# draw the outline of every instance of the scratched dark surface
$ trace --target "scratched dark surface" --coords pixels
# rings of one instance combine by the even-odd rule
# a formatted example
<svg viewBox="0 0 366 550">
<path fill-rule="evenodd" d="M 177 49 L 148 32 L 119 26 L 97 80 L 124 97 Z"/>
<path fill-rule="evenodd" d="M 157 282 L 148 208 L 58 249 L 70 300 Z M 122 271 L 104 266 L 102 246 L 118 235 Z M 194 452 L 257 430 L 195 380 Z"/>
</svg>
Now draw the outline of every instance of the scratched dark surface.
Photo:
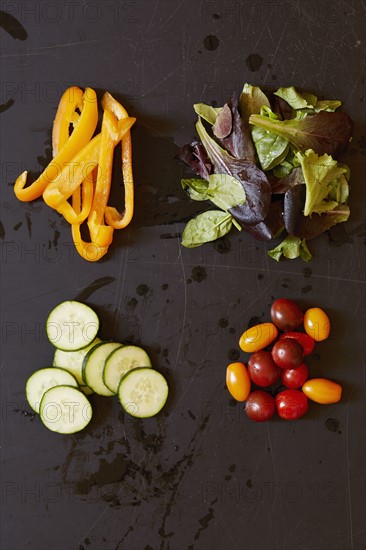
<svg viewBox="0 0 366 550">
<path fill-rule="evenodd" d="M 362 1 L 224 1 L 160 0 L 98 2 L 2 2 L 1 55 L 1 280 L 2 510 L 1 541 L 3 550 L 361 550 L 365 549 L 365 509 L 365 221 L 365 8 Z M 351 220 L 310 244 L 314 258 L 308 265 L 299 260 L 277 263 L 266 257 L 267 246 L 234 231 L 218 243 L 190 250 L 179 247 L 184 222 L 199 209 L 181 193 L 179 181 L 185 171 L 174 159 L 177 147 L 194 136 L 193 102 L 224 102 L 233 90 L 239 91 L 245 81 L 265 86 L 295 85 L 329 98 L 339 98 L 356 123 L 354 139 L 344 158 L 352 171 Z M 116 236 L 106 260 L 90 265 L 74 254 L 68 225 L 40 201 L 24 205 L 15 199 L 12 187 L 15 177 L 26 168 L 37 173 L 50 159 L 50 131 L 59 96 L 70 83 L 109 91 L 123 101 L 138 121 L 133 131 L 136 188 L 136 214 L 130 227 Z M 66 437 L 47 431 L 30 412 L 24 397 L 25 379 L 35 370 L 51 363 L 53 351 L 42 330 L 48 313 L 59 301 L 77 298 L 93 306 L 101 317 L 101 337 L 141 344 L 148 350 L 157 369 L 166 375 L 171 391 L 165 410 L 155 418 L 141 421 L 124 416 L 116 400 L 91 396 L 95 419 L 82 433 Z M 307 417 L 293 424 L 275 419 L 264 425 L 249 423 L 240 405 L 233 404 L 224 385 L 226 363 L 239 357 L 238 337 L 253 318 L 267 319 L 271 302 L 278 297 L 296 298 L 304 307 L 323 306 L 332 320 L 331 339 L 318 345 L 308 364 L 312 374 L 333 378 L 345 385 L 342 403 L 329 406 L 311 405 Z"/>
</svg>

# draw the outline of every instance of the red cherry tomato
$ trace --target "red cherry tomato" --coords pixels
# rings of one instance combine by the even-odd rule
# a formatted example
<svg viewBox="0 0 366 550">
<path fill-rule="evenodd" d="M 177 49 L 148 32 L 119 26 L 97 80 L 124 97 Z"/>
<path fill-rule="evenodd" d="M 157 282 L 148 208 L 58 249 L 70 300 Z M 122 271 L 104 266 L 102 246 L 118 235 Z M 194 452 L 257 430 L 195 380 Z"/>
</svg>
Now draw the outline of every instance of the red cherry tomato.
<svg viewBox="0 0 366 550">
<path fill-rule="evenodd" d="M 276 409 L 275 401 L 273 397 L 269 393 L 262 390 L 257 390 L 252 392 L 247 399 L 245 407 L 245 411 L 248 417 L 252 420 L 256 422 L 263 422 L 269 420 L 273 415 Z"/>
<path fill-rule="evenodd" d="M 308 407 L 308 400 L 305 394 L 301 391 L 294 389 L 288 389 L 282 391 L 278 393 L 275 399 L 276 406 L 278 415 L 282 418 L 286 420 L 294 420 L 304 416 L 307 411 Z"/>
<path fill-rule="evenodd" d="M 302 347 L 304 351 L 304 355 L 307 356 L 311 354 L 314 348 L 315 342 L 313 338 L 312 338 L 307 334 L 299 332 L 288 332 L 281 334 L 281 335 L 279 339 L 281 340 L 287 338 L 291 338 L 297 341 Z"/>
<path fill-rule="evenodd" d="M 272 357 L 274 361 L 280 368 L 284 369 L 288 369 L 298 367 L 303 361 L 303 348 L 296 340 L 292 339 L 284 339 L 276 342 L 272 349 Z"/>
<path fill-rule="evenodd" d="M 309 374 L 307 365 L 303 362 L 301 365 L 295 368 L 291 369 L 286 369 L 282 370 L 281 380 L 283 385 L 290 389 L 296 389 L 300 387 L 304 384 L 307 379 Z"/>
<path fill-rule="evenodd" d="M 301 325 L 303 321 L 304 315 L 299 305 L 293 301 L 285 298 L 280 298 L 275 301 L 272 305 L 271 310 L 271 320 L 280 330 L 285 331 L 293 330 L 297 328 Z"/>
<path fill-rule="evenodd" d="M 316 341 L 322 341 L 328 338 L 330 331 L 330 321 L 326 313 L 322 309 L 318 308 L 310 308 L 305 312 L 304 321 L 304 326 L 306 333 Z"/>
<path fill-rule="evenodd" d="M 273 323 L 267 322 L 252 327 L 245 331 L 240 338 L 239 343 L 240 348 L 245 352 L 253 352 L 258 351 L 266 347 L 270 344 L 276 339 L 278 335 L 278 331 L 276 327 Z"/>
<path fill-rule="evenodd" d="M 260 350 L 252 354 L 248 363 L 248 373 L 252 381 L 257 385 L 261 387 L 271 386 L 273 384 L 281 377 L 281 370 L 275 363 L 269 351 Z"/>
<path fill-rule="evenodd" d="M 238 401 L 245 401 L 250 393 L 251 385 L 250 379 L 246 368 L 244 364 L 240 362 L 236 362 L 228 365 L 226 373 L 226 384 L 229 391 L 233 398 Z"/>
</svg>

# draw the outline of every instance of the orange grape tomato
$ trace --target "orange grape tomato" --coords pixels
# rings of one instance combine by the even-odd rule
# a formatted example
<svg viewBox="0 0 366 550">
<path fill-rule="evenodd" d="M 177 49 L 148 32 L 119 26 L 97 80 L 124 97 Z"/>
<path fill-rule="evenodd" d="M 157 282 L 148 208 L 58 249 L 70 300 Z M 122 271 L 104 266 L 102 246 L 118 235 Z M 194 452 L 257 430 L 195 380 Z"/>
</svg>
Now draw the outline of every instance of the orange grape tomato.
<svg viewBox="0 0 366 550">
<path fill-rule="evenodd" d="M 245 401 L 250 393 L 251 387 L 251 382 L 245 365 L 241 362 L 236 362 L 228 365 L 226 373 L 226 384 L 229 391 L 233 398 L 238 401 Z"/>
<path fill-rule="evenodd" d="M 328 404 L 337 403 L 341 398 L 342 393 L 342 389 L 341 385 L 337 383 L 327 379 L 321 378 L 314 378 L 306 381 L 302 387 L 302 390 L 308 398 L 317 403 L 322 404 Z"/>
<path fill-rule="evenodd" d="M 258 351 L 266 347 L 270 344 L 276 339 L 278 335 L 278 331 L 275 325 L 270 322 L 259 324 L 250 328 L 242 334 L 239 341 L 239 345 L 242 350 L 250 353 Z"/>
<path fill-rule="evenodd" d="M 304 326 L 306 333 L 316 341 L 322 341 L 328 338 L 330 331 L 330 321 L 326 313 L 320 308 L 314 307 L 316 308 L 311 308 L 306 311 L 304 317 Z"/>
</svg>

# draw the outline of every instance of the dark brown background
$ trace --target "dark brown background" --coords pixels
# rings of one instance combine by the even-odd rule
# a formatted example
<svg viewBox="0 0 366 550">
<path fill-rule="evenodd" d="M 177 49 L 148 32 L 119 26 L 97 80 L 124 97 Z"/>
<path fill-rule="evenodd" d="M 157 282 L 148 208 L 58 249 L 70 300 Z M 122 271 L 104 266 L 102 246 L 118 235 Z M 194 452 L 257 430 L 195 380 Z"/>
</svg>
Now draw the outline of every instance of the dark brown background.
<svg viewBox="0 0 366 550">
<path fill-rule="evenodd" d="M 365 377 L 364 333 L 365 233 L 365 113 L 364 82 L 365 8 L 362 1 L 235 1 L 151 0 L 98 2 L 2 2 L 2 10 L 13 15 L 19 24 L 6 15 L 1 31 L 1 226 L 2 340 L 1 344 L 2 440 L 2 549 L 7 550 L 169 550 L 360 550 L 365 548 Z M 180 179 L 186 172 L 174 159 L 176 148 L 194 136 L 194 101 L 223 103 L 233 90 L 240 91 L 244 81 L 269 87 L 294 85 L 328 98 L 339 98 L 356 123 L 355 137 L 344 159 L 352 168 L 350 221 L 309 244 L 314 257 L 308 265 L 299 260 L 277 263 L 266 257 L 267 246 L 233 230 L 223 241 L 193 250 L 181 249 L 179 237 L 186 221 L 202 205 L 190 203 L 180 190 Z M 113 93 L 139 118 L 133 133 L 137 201 L 136 214 L 130 227 L 116 236 L 108 256 L 101 263 L 87 264 L 73 250 L 69 227 L 41 201 L 26 205 L 15 200 L 12 187 L 16 176 L 26 168 L 38 172 L 50 158 L 50 130 L 60 95 L 71 83 Z M 25 380 L 35 370 L 50 364 L 53 351 L 42 330 L 48 313 L 60 300 L 79 298 L 94 307 L 102 319 L 101 336 L 144 345 L 157 368 L 166 375 L 172 390 L 166 407 L 158 417 L 142 421 L 124 417 L 116 400 L 92 396 L 95 418 L 84 432 L 68 437 L 50 433 L 30 413 L 24 397 Z M 305 307 L 324 306 L 332 321 L 331 339 L 318 345 L 309 363 L 313 375 L 328 376 L 344 384 L 344 398 L 338 406 L 311 406 L 307 417 L 293 424 L 275 420 L 263 425 L 251 424 L 224 388 L 225 364 L 239 356 L 237 340 L 252 318 L 268 319 L 270 303 L 279 296 L 294 298 Z"/>
</svg>

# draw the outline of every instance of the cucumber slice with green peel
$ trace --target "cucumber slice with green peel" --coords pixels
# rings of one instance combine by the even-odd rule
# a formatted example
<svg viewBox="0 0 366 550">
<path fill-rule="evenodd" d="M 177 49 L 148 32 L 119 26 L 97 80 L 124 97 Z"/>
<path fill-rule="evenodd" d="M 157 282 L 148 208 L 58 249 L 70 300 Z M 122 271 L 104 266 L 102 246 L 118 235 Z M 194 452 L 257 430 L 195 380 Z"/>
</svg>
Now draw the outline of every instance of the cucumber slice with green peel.
<svg viewBox="0 0 366 550">
<path fill-rule="evenodd" d="M 61 368 L 47 367 L 35 371 L 28 379 L 26 383 L 26 397 L 30 406 L 35 412 L 39 413 L 40 404 L 43 394 L 51 388 L 60 385 L 68 385 L 78 388 L 78 384 L 76 378 L 71 373 Z"/>
<path fill-rule="evenodd" d="M 103 396 L 110 396 L 115 394 L 103 383 L 103 372 L 106 360 L 110 353 L 121 346 L 121 344 L 116 342 L 101 342 L 103 343 L 96 344 L 86 355 L 83 361 L 83 369 L 82 373 L 84 384 L 88 386 L 96 393 Z"/>
<path fill-rule="evenodd" d="M 131 370 L 138 367 L 151 367 L 151 361 L 147 353 L 141 347 L 129 345 L 127 346 L 122 346 L 114 351 L 107 357 L 103 373 L 103 380 L 105 385 L 115 394 L 117 394 L 119 385 L 124 375 Z"/>
<path fill-rule="evenodd" d="M 77 301 L 65 301 L 56 306 L 50 313 L 46 322 L 46 331 L 49 341 L 57 348 L 66 351 L 73 351 L 82 349 L 90 345 L 96 337 L 99 327 L 99 319 L 95 312 L 88 306 Z"/>
<path fill-rule="evenodd" d="M 81 391 L 86 395 L 91 395 L 95 392 L 92 389 L 85 385 L 81 385 L 80 388 Z"/>
<path fill-rule="evenodd" d="M 45 392 L 42 398 L 40 406 L 40 417 L 44 425 L 52 431 L 64 434 L 68 434 L 75 433 L 85 428 L 92 418 L 92 409 L 90 403 L 85 395 L 78 389 L 74 387 L 65 385 L 60 385 L 52 388 Z"/>
<path fill-rule="evenodd" d="M 91 349 L 97 344 L 101 342 L 101 338 L 96 337 L 90 345 L 80 350 L 74 351 L 64 351 L 56 348 L 53 361 L 54 366 L 62 368 L 70 372 L 74 375 L 80 385 L 84 384 L 82 376 L 82 367 L 84 358 L 90 349 Z"/>
<path fill-rule="evenodd" d="M 169 390 L 168 385 L 164 377 L 158 372 L 151 368 L 140 367 L 127 372 L 121 381 L 118 390 L 118 396 L 121 404 L 126 412 L 135 417 L 142 418 L 146 418 L 154 416 L 162 409 L 167 399 Z"/>
</svg>

